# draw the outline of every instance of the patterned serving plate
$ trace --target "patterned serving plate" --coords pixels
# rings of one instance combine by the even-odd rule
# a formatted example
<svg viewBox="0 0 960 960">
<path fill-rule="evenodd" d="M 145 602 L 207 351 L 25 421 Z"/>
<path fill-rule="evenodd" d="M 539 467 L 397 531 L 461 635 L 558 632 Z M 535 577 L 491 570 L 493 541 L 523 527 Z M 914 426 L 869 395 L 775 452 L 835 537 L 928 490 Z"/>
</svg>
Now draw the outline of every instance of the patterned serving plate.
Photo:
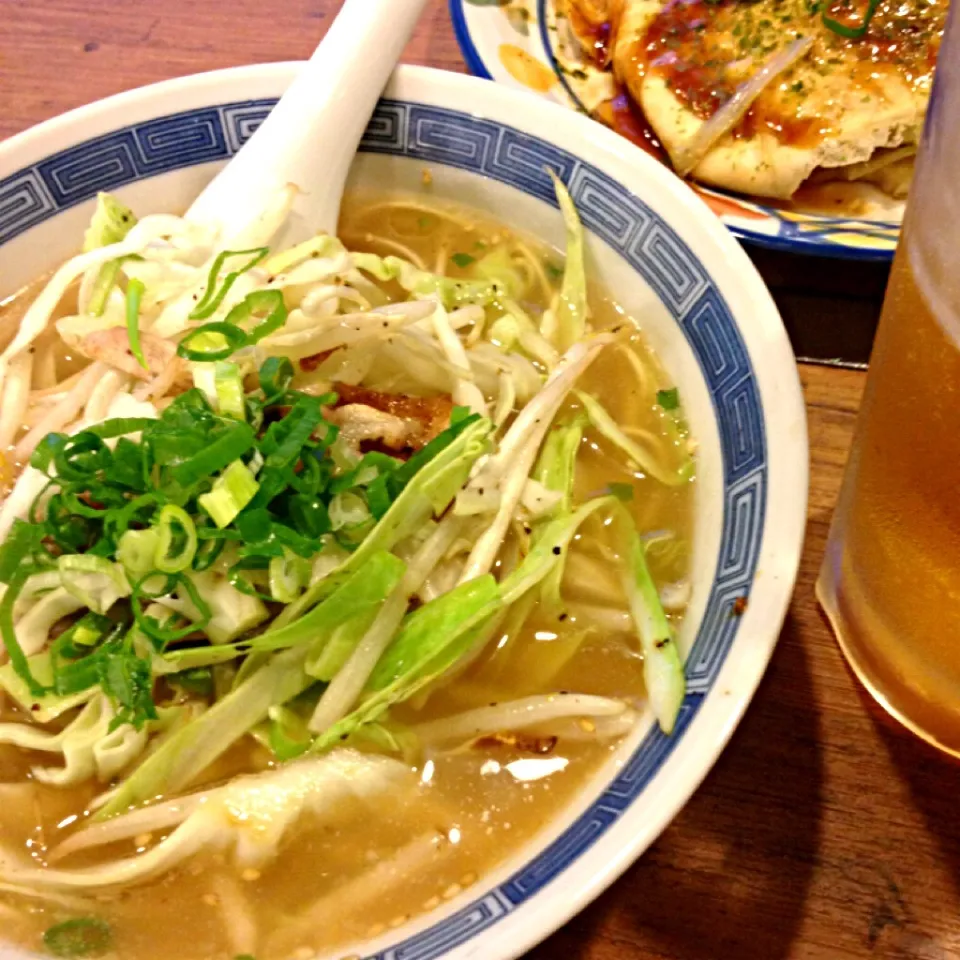
<svg viewBox="0 0 960 960">
<path fill-rule="evenodd" d="M 585 113 L 612 94 L 609 76 L 581 64 L 572 69 L 567 33 L 554 15 L 554 0 L 448 0 L 457 39 L 471 73 L 516 88 L 520 88 Z M 898 240 L 903 211 L 902 204 L 891 203 L 881 219 L 865 219 L 831 216 L 782 208 L 700 185 L 693 187 L 736 237 L 764 247 L 833 258 L 884 261 L 891 259 Z"/>
<path fill-rule="evenodd" d="M 351 175 L 352 188 L 430 192 L 440 199 L 455 198 L 562 247 L 563 229 L 546 167 L 563 177 L 583 217 L 593 271 L 630 313 L 642 320 L 645 334 L 677 381 L 699 445 L 691 605 L 677 640 L 686 654 L 687 693 L 674 734 L 665 737 L 647 715 L 563 815 L 481 881 L 423 918 L 332 955 L 373 960 L 508 960 L 528 949 L 584 906 L 646 849 L 695 790 L 722 750 L 751 698 L 774 648 L 794 582 L 805 525 L 807 450 L 804 410 L 793 357 L 770 295 L 744 253 L 698 199 L 657 162 L 624 150 L 621 138 L 578 115 L 475 79 L 407 66 L 396 73 L 369 126 Z M 219 71 L 132 91 L 72 112 L 0 144 L 0 298 L 71 253 L 91 213 L 96 192 L 110 189 L 139 211 L 182 210 L 255 130 L 295 74 L 295 64 L 273 64 Z M 14 960 L 24 956 L 0 946 L 0 953 Z"/>
</svg>

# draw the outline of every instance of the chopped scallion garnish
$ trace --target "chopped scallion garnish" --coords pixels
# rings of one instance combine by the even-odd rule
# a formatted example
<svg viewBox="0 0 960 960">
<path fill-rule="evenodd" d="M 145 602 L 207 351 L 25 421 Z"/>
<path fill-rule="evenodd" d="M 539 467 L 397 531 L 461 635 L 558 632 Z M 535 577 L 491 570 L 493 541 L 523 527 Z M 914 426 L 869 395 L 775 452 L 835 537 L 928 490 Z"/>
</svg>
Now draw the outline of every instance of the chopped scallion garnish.
<svg viewBox="0 0 960 960">
<path fill-rule="evenodd" d="M 673 411 L 678 409 L 680 404 L 678 388 L 674 387 L 673 388 L 658 390 L 656 396 L 658 405 L 665 411 Z"/>
<path fill-rule="evenodd" d="M 833 32 L 847 39 L 859 39 L 866 35 L 881 0 L 869 0 L 860 22 L 854 25 L 837 19 L 829 14 L 829 4 L 824 4 L 821 14 L 823 24 Z"/>
<path fill-rule="evenodd" d="M 253 249 L 234 251 L 227 250 L 220 253 L 214 261 L 209 272 L 207 286 L 203 295 L 189 315 L 190 320 L 205 319 L 215 312 L 239 276 L 254 267 L 269 254 L 269 247 L 262 247 Z M 227 273 L 222 282 L 218 285 L 221 271 L 229 259 L 247 257 L 236 269 Z"/>
<path fill-rule="evenodd" d="M 110 950 L 112 945 L 112 934 L 109 925 L 101 919 L 93 917 L 86 917 L 67 920 L 48 928 L 43 935 L 43 942 L 48 951 L 57 957 L 66 958 L 92 958 L 101 956 Z"/>
<path fill-rule="evenodd" d="M 224 321 L 208 323 L 191 331 L 180 342 L 177 349 L 178 354 L 185 359 L 197 362 L 212 362 L 226 359 L 247 343 L 247 335 L 237 325 Z"/>
<path fill-rule="evenodd" d="M 246 415 L 244 390 L 239 366 L 235 363 L 227 361 L 220 361 L 215 364 L 214 371 L 214 385 L 219 411 L 222 415 L 244 420 Z"/>
<path fill-rule="evenodd" d="M 156 539 L 153 566 L 164 573 L 177 573 L 190 566 L 195 556 L 198 541 L 194 521 L 184 509 L 174 504 L 166 504 L 160 511 L 156 528 Z"/>
<path fill-rule="evenodd" d="M 248 467 L 238 460 L 230 464 L 215 482 L 211 491 L 198 497 L 198 503 L 210 516 L 221 529 L 233 522 L 244 507 L 249 504 L 259 489 L 259 485 Z"/>
</svg>

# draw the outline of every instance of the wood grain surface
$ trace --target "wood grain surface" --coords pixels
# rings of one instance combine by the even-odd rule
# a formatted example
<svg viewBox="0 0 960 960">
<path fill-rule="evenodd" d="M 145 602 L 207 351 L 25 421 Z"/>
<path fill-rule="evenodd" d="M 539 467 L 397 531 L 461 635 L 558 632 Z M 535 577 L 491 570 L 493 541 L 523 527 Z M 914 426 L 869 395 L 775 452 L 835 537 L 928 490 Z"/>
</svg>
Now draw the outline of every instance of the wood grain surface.
<svg viewBox="0 0 960 960">
<path fill-rule="evenodd" d="M 847 960 L 946 960 L 960 955 L 960 767 L 933 753 L 889 721 L 852 680 L 814 602 L 813 588 L 865 378 L 860 372 L 801 364 L 808 411 L 812 464 L 807 540 L 795 596 L 770 670 L 731 744 L 694 798 L 642 860 L 590 907 L 530 955 L 537 960 L 647 960 Z M 301 58 L 308 54 L 340 4 L 325 0 L 0 0 L 0 138 L 73 107 L 151 81 L 236 64 Z M 406 54 L 407 61 L 463 71 L 443 0 L 434 0 Z M 792 327 L 823 323 L 822 314 L 794 288 Z M 869 325 L 877 310 L 878 287 L 864 309 Z"/>
</svg>

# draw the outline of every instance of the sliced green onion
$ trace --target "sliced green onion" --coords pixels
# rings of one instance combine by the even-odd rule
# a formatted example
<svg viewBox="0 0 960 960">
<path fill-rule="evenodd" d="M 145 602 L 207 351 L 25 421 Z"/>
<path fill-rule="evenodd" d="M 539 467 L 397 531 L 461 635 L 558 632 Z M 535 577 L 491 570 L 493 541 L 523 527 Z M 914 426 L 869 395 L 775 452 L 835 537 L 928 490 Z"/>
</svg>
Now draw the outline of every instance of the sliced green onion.
<svg viewBox="0 0 960 960">
<path fill-rule="evenodd" d="M 322 543 L 314 538 L 305 537 L 290 527 L 280 524 L 275 524 L 272 533 L 274 538 L 282 545 L 288 547 L 300 556 L 306 558 L 313 557 L 322 547 Z"/>
<path fill-rule="evenodd" d="M 334 531 L 354 526 L 367 521 L 370 517 L 371 513 L 362 497 L 355 493 L 345 492 L 334 496 L 329 503 L 329 517 L 331 526 Z"/>
<path fill-rule="evenodd" d="M 113 730 L 124 724 L 130 724 L 137 730 L 142 729 L 145 723 L 158 717 L 152 694 L 153 683 L 151 663 L 147 656 L 141 656 L 134 647 L 134 631 L 129 631 L 125 637 L 104 648 L 101 655 L 97 657 L 97 670 L 101 688 L 112 703 L 117 714 L 108 729 Z"/>
<path fill-rule="evenodd" d="M 207 287 L 203 295 L 189 315 L 190 320 L 206 319 L 217 309 L 239 276 L 261 262 L 269 253 L 269 247 L 236 251 L 224 250 L 215 259 L 209 272 Z M 250 258 L 235 270 L 226 274 L 221 285 L 217 287 L 220 272 L 227 260 L 231 258 L 245 256 Z"/>
<path fill-rule="evenodd" d="M 27 686 L 32 696 L 38 698 L 43 696 L 47 690 L 32 674 L 28 660 L 17 640 L 13 622 L 13 608 L 25 582 L 33 571 L 29 566 L 22 566 L 10 581 L 0 603 L 0 634 L 14 670 Z"/>
<path fill-rule="evenodd" d="M 86 481 L 93 475 L 97 475 L 109 468 L 112 458 L 111 452 L 102 439 L 91 431 L 85 430 L 67 439 L 54 454 L 54 463 L 59 480 L 77 480 Z"/>
<path fill-rule="evenodd" d="M 151 481 L 147 447 L 143 443 L 135 442 L 128 437 L 121 437 L 113 449 L 113 462 L 110 467 L 110 482 L 135 493 L 141 493 L 153 485 Z"/>
<path fill-rule="evenodd" d="M 192 694 L 202 696 L 209 696 L 213 694 L 214 688 L 212 670 L 208 667 L 195 667 L 169 675 L 166 679 L 171 683 Z"/>
<path fill-rule="evenodd" d="M 105 615 L 88 612 L 55 640 L 51 647 L 51 653 L 57 657 L 65 657 L 69 659 L 76 659 L 83 656 L 99 643 L 116 628 L 117 624 Z"/>
<path fill-rule="evenodd" d="M 112 418 L 85 429 L 84 433 L 90 434 L 103 440 L 123 437 L 128 434 L 137 433 L 156 423 L 155 418 L 149 417 L 130 417 L 126 418 Z"/>
<path fill-rule="evenodd" d="M 398 459 L 380 452 L 374 451 L 364 455 L 360 461 L 347 467 L 330 482 L 328 489 L 333 494 L 344 492 L 358 486 L 367 486 L 373 483 L 379 476 L 392 474 L 403 463 Z M 331 447 L 331 457 L 335 450 Z"/>
<path fill-rule="evenodd" d="M 225 320 L 206 324 L 190 332 L 178 345 L 178 355 L 192 361 L 205 362 L 224 360 L 240 348 L 254 344 L 283 326 L 288 316 L 281 290 L 260 290 L 249 294 L 229 312 Z M 252 319 L 261 319 L 248 330 L 242 326 Z"/>
<path fill-rule="evenodd" d="M 68 441 L 67 435 L 60 433 L 48 433 L 39 443 L 31 455 L 30 465 L 41 472 L 47 473 L 58 452 Z"/>
<path fill-rule="evenodd" d="M 220 321 L 206 324 L 191 331 L 179 342 L 176 354 L 185 359 L 197 362 L 210 362 L 226 359 L 247 343 L 247 336 L 243 330 L 231 323 Z"/>
<path fill-rule="evenodd" d="M 259 485 L 250 470 L 239 459 L 230 464 L 215 482 L 212 490 L 198 498 L 198 503 L 211 517 L 220 529 L 229 525 L 258 492 Z"/>
<path fill-rule="evenodd" d="M 284 549 L 283 555 L 270 558 L 268 570 L 271 596 L 276 601 L 287 604 L 293 602 L 300 594 L 309 582 L 311 571 L 311 566 L 309 562 L 288 549 Z"/>
<path fill-rule="evenodd" d="M 678 409 L 680 404 L 678 388 L 675 387 L 667 389 L 662 389 L 657 391 L 656 397 L 658 405 L 665 411 L 673 411 Z"/>
<path fill-rule="evenodd" d="M 198 540 L 195 524 L 188 513 L 182 508 L 173 504 L 167 504 L 160 511 L 156 528 L 157 537 L 154 556 L 154 566 L 164 573 L 176 573 L 190 566 L 196 553 Z"/>
<path fill-rule="evenodd" d="M 159 533 L 155 528 L 141 530 L 126 530 L 119 539 L 116 554 L 117 559 L 129 575 L 138 578 L 153 570 L 155 565 L 154 559 L 158 551 Z"/>
<path fill-rule="evenodd" d="M 59 502 L 71 513 L 83 518 L 102 519 L 109 510 L 122 508 L 127 502 L 122 494 L 108 486 L 92 482 L 88 484 L 75 482 L 63 486 L 59 495 Z"/>
<path fill-rule="evenodd" d="M 63 665 L 58 664 L 53 690 L 57 697 L 64 698 L 71 698 L 99 684 L 99 658 L 96 654 L 92 654 L 76 661 L 67 663 Z M 123 630 L 122 626 L 113 630 L 116 635 Z"/>
<path fill-rule="evenodd" d="M 148 369 L 148 365 L 144 356 L 140 341 L 139 318 L 141 298 L 145 288 L 141 280 L 134 278 L 128 282 L 126 294 L 126 324 L 131 352 L 143 369 Z"/>
<path fill-rule="evenodd" d="M 383 474 L 369 484 L 366 490 L 367 505 L 373 517 L 378 520 L 383 517 L 393 502 L 393 498 L 390 493 L 389 486 L 389 474 Z"/>
<path fill-rule="evenodd" d="M 248 578 L 243 575 L 244 571 L 251 571 L 262 576 L 256 577 L 260 582 L 267 575 L 269 563 L 268 557 L 263 555 L 256 555 L 241 558 L 228 569 L 227 576 L 229 584 L 242 593 L 264 601 L 270 601 L 274 598 L 269 594 L 261 592 Z"/>
<path fill-rule="evenodd" d="M 171 476 L 178 483 L 184 486 L 189 486 L 197 481 L 213 475 L 245 455 L 255 444 L 255 435 L 251 427 L 245 423 L 237 423 L 232 425 L 215 440 L 196 454 L 171 469 Z"/>
<path fill-rule="evenodd" d="M 833 32 L 847 39 L 860 39 L 866 34 L 880 1 L 881 0 L 869 0 L 861 22 L 859 26 L 851 26 L 835 19 L 828 14 L 828 7 L 826 3 L 821 13 L 822 23 Z"/>
<path fill-rule="evenodd" d="M 49 952 L 58 957 L 65 958 L 75 958 L 98 957 L 108 952 L 112 946 L 112 934 L 109 925 L 101 919 L 92 917 L 69 919 L 47 929 L 43 935 L 44 945 Z"/>
<path fill-rule="evenodd" d="M 138 627 L 149 637 L 160 642 L 161 646 L 180 639 L 206 627 L 212 616 L 210 608 L 200 596 L 190 578 L 181 573 L 163 575 L 163 583 L 154 592 L 147 589 L 148 583 L 161 575 L 149 574 L 135 584 L 131 596 L 131 607 Z M 141 600 L 152 600 L 171 595 L 178 585 L 182 585 L 187 593 L 190 600 L 199 614 L 199 618 L 178 629 L 168 629 L 160 624 L 141 607 Z"/>
<path fill-rule="evenodd" d="M 118 541 L 127 530 L 134 522 L 146 524 L 150 521 L 156 506 L 163 503 L 164 499 L 159 493 L 146 493 L 128 502 L 126 506 L 111 512 L 104 518 L 104 525 L 105 533 Z"/>
<path fill-rule="evenodd" d="M 285 357 L 269 357 L 261 366 L 259 372 L 259 380 L 261 389 L 268 402 L 272 402 L 284 394 L 288 389 L 294 375 L 294 369 L 289 359 Z"/>
<path fill-rule="evenodd" d="M 245 397 L 240 369 L 237 363 L 226 361 L 219 361 L 214 366 L 214 387 L 219 411 L 221 415 L 233 417 L 240 420 L 246 420 Z"/>
<path fill-rule="evenodd" d="M 0 547 L 0 583 L 10 584 L 21 570 L 24 563 L 40 545 L 45 533 L 44 528 L 37 524 L 30 524 L 16 517 L 6 539 Z"/>
<path fill-rule="evenodd" d="M 332 530 L 327 509 L 322 500 L 315 496 L 307 496 L 298 494 L 289 498 L 287 502 L 290 517 L 297 529 L 301 531 L 307 536 L 315 539 Z"/>
<path fill-rule="evenodd" d="M 61 637 L 68 638 L 69 642 L 77 646 L 88 647 L 95 646 L 114 625 L 107 617 L 90 612 L 79 621 Z"/>
<path fill-rule="evenodd" d="M 103 557 L 87 553 L 82 555 L 70 554 L 58 557 L 57 566 L 63 588 L 91 610 L 104 615 L 117 600 L 130 595 L 131 589 L 122 566 Z"/>
<path fill-rule="evenodd" d="M 278 467 L 290 465 L 298 459 L 303 448 L 313 433 L 324 421 L 321 405 L 322 398 L 304 396 L 300 397 L 282 420 L 271 424 L 260 442 L 260 450 L 265 456 L 265 467 Z"/>
<path fill-rule="evenodd" d="M 250 509 L 237 519 L 236 526 L 242 540 L 247 544 L 252 544 L 268 540 L 274 525 L 274 518 L 266 508 Z"/>
<path fill-rule="evenodd" d="M 246 332 L 246 345 L 252 345 L 279 329 L 286 323 L 288 315 L 281 290 L 259 290 L 249 294 L 228 313 L 226 322 L 235 324 Z M 245 326 L 252 319 L 259 319 L 260 322 L 251 327 Z"/>
<path fill-rule="evenodd" d="M 193 560 L 193 569 L 197 572 L 207 570 L 216 562 L 226 545 L 227 537 L 218 529 L 199 527 L 197 531 L 199 544 Z"/>
<path fill-rule="evenodd" d="M 201 391 L 210 403 L 216 405 L 218 404 L 216 391 L 215 374 L 216 363 L 193 361 L 190 365 L 190 371 L 195 388 Z M 217 361 L 222 363 L 230 361 Z"/>
<path fill-rule="evenodd" d="M 464 414 L 466 408 L 455 407 L 451 415 L 450 426 L 431 440 L 399 467 L 389 480 L 390 491 L 395 499 L 411 479 L 428 463 L 448 447 L 468 428 L 481 420 L 480 415 L 475 413 Z"/>
</svg>

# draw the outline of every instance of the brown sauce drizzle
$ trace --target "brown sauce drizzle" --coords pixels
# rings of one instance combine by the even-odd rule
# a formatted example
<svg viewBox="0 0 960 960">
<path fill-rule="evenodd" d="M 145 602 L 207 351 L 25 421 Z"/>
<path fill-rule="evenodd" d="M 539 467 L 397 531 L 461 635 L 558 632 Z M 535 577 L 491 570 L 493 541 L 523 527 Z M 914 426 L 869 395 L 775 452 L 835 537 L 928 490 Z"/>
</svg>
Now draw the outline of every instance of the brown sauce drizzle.
<svg viewBox="0 0 960 960">
<path fill-rule="evenodd" d="M 593 23 L 573 4 L 569 4 L 567 14 L 572 29 L 580 41 L 584 51 L 599 68 L 606 68 L 610 63 L 612 50 L 611 41 L 611 26 L 610 22 Z"/>
<path fill-rule="evenodd" d="M 595 112 L 596 118 L 661 162 L 667 163 L 666 152 L 642 111 L 633 101 L 624 89 L 618 87 L 618 91 L 612 99 L 603 102 Z"/>
<path fill-rule="evenodd" d="M 707 119 L 728 102 L 742 82 L 788 42 L 814 30 L 817 36 L 801 72 L 789 71 L 763 92 L 733 134 L 746 139 L 761 131 L 772 133 L 783 144 L 804 147 L 815 146 L 831 133 L 829 123 L 803 109 L 812 86 L 837 69 L 869 95 L 876 83 L 878 71 L 895 70 L 909 84 L 918 86 L 928 83 L 935 63 L 945 19 L 946 4 L 940 0 L 881 0 L 865 37 L 851 40 L 831 31 L 821 21 L 819 7 L 815 0 L 777 0 L 773 3 L 738 0 L 670 0 L 654 18 L 644 39 L 644 58 L 637 66 L 663 78 L 668 88 L 698 116 Z M 854 21 L 862 0 L 829 0 L 828 13 L 840 22 Z"/>
</svg>

